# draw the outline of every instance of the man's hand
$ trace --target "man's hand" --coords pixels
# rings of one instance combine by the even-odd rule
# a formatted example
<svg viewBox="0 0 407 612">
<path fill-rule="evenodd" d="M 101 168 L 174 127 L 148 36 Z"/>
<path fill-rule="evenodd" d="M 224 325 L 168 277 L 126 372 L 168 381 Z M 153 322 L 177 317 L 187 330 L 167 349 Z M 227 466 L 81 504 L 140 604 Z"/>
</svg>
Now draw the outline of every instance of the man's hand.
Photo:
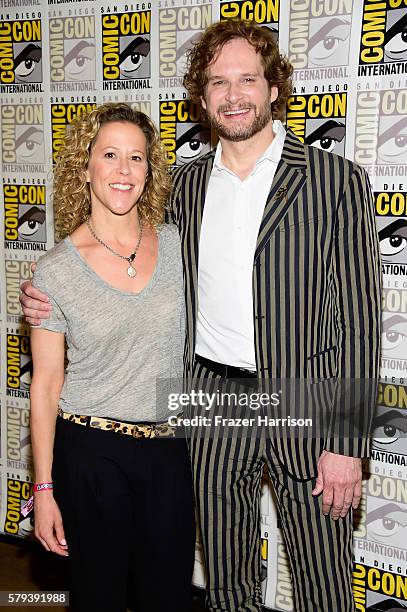
<svg viewBox="0 0 407 612">
<path fill-rule="evenodd" d="M 331 513 L 331 517 L 336 520 L 340 517 L 344 518 L 348 512 L 350 507 L 357 509 L 361 498 L 362 464 L 361 459 L 332 453 L 324 450 L 319 459 L 318 464 L 318 472 L 315 489 L 311 493 L 316 496 L 323 492 L 322 501 L 322 510 L 324 515 Z"/>
<path fill-rule="evenodd" d="M 39 290 L 33 287 L 31 281 L 24 281 L 20 287 L 21 291 L 20 298 L 23 313 L 28 323 L 32 325 L 38 325 L 41 323 L 41 319 L 45 319 L 49 318 L 49 312 L 52 308 L 49 302 L 49 298 Z M 35 264 L 32 264 L 31 269 L 33 272 L 35 269 Z"/>
</svg>

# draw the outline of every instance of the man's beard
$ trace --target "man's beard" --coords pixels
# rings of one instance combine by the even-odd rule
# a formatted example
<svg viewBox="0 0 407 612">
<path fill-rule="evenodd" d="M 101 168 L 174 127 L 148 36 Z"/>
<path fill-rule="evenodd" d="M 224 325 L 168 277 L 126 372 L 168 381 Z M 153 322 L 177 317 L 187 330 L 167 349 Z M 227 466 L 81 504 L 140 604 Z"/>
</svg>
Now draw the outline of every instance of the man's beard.
<svg viewBox="0 0 407 612">
<path fill-rule="evenodd" d="M 257 114 L 255 105 L 251 104 L 242 105 L 241 109 L 253 109 L 255 113 L 255 117 L 251 123 L 246 125 L 239 125 L 239 124 L 227 126 L 220 122 L 214 114 L 207 113 L 210 125 L 216 130 L 218 135 L 226 140 L 234 142 L 238 142 L 250 139 L 256 134 L 265 128 L 270 121 L 272 117 L 271 107 L 270 102 L 266 102 L 259 110 L 258 114 Z M 218 113 L 233 110 L 228 106 L 225 105 L 218 108 Z M 239 110 L 235 108 L 234 110 Z"/>
</svg>

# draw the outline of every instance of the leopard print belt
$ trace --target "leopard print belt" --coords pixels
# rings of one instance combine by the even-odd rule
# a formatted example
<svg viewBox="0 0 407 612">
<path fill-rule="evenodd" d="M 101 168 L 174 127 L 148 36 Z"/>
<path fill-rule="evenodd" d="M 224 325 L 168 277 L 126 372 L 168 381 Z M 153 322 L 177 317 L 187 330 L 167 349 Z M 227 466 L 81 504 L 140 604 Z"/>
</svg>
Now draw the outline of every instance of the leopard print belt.
<svg viewBox="0 0 407 612">
<path fill-rule="evenodd" d="M 66 412 L 59 408 L 58 411 L 58 416 L 70 422 L 87 427 L 104 430 L 131 436 L 137 439 L 143 439 L 161 437 L 175 437 L 176 428 L 166 423 L 160 423 L 156 424 L 138 423 L 132 424 L 99 417 L 78 415 Z"/>
</svg>

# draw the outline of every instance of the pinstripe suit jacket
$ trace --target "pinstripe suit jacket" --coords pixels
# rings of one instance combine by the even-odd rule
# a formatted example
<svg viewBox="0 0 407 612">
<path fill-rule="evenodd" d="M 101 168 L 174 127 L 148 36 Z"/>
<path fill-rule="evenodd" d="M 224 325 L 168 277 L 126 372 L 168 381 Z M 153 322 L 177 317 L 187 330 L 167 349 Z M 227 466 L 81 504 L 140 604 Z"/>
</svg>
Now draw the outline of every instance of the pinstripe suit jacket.
<svg viewBox="0 0 407 612">
<path fill-rule="evenodd" d="M 380 340 L 380 308 L 381 296 L 379 251 L 370 186 L 366 172 L 348 160 L 303 144 L 288 130 L 281 158 L 266 202 L 258 236 L 253 266 L 253 310 L 256 362 L 260 378 L 293 379 L 322 378 L 371 380 L 369 390 L 356 408 L 372 414 L 375 402 Z M 187 333 L 185 351 L 185 376 L 191 376 L 195 349 L 198 300 L 198 269 L 200 232 L 206 193 L 214 158 L 213 152 L 175 170 L 171 210 L 180 232 L 184 266 L 187 319 Z M 363 457 L 368 454 L 369 442 L 366 430 L 358 437 L 348 435 L 339 421 L 343 416 L 340 394 L 334 393 L 331 399 L 330 424 L 325 438 L 278 438 L 274 442 L 278 456 L 288 471 L 298 479 L 308 478 L 316 475 L 316 463 L 323 448 L 343 454 Z"/>
</svg>

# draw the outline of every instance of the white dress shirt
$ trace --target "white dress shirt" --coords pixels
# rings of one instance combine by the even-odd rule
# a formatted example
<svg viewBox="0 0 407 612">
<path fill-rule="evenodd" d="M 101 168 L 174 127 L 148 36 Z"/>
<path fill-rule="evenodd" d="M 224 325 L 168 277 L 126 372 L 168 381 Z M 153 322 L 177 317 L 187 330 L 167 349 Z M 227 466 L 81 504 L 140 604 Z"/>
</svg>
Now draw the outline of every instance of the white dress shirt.
<svg viewBox="0 0 407 612">
<path fill-rule="evenodd" d="M 282 151 L 285 137 L 285 130 L 280 121 L 273 121 L 273 129 L 275 136 L 270 145 L 257 162 L 251 174 L 242 180 L 221 163 L 222 143 L 218 144 L 207 191 L 200 235 L 198 279 L 198 309 L 196 353 L 214 361 L 252 370 L 256 369 L 254 337 L 252 282 L 255 248 L 265 205 Z"/>
</svg>

